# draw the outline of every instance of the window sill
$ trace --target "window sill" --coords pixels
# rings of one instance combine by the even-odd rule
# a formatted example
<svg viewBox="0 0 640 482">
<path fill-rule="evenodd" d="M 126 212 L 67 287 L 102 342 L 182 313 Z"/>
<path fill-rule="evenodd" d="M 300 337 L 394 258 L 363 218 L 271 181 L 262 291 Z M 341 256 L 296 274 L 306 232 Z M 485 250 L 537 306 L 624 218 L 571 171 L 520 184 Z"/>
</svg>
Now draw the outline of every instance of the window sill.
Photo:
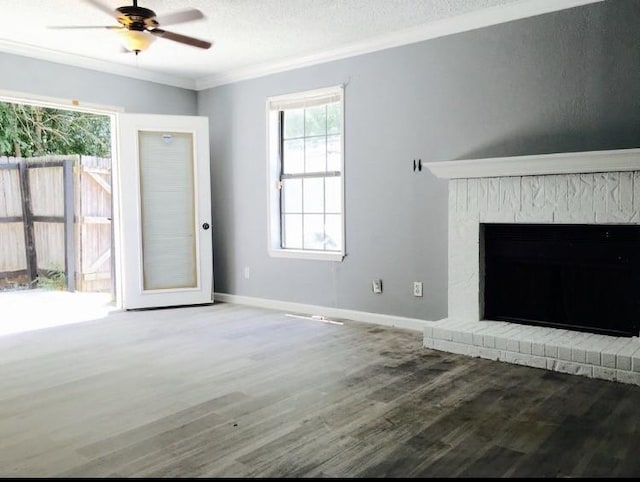
<svg viewBox="0 0 640 482">
<path fill-rule="evenodd" d="M 309 260 L 332 261 L 342 261 L 346 255 L 342 252 L 311 251 L 309 250 L 281 249 L 270 249 L 268 254 L 272 257 L 277 258 L 304 259 Z"/>
</svg>

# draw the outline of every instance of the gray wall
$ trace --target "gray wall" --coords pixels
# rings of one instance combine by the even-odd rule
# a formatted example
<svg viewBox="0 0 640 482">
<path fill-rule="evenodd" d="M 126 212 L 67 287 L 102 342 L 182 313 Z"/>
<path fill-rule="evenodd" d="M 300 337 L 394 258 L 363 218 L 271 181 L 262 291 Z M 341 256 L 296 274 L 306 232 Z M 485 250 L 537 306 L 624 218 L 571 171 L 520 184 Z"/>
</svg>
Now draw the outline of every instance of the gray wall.
<svg viewBox="0 0 640 482">
<path fill-rule="evenodd" d="M 210 116 L 211 135 L 215 282 L 218 292 L 291 301 L 436 320 L 447 315 L 447 185 L 427 172 L 412 173 L 412 158 L 428 161 L 636 147 L 640 144 L 640 1 L 616 0 L 559 12 L 316 66 L 214 88 L 198 93 L 198 114 Z M 265 99 L 269 96 L 334 85 L 345 82 L 347 256 L 342 263 L 275 259 L 267 255 L 267 211 L 265 143 Z M 424 281 L 424 299 L 414 298 L 410 292 L 413 280 Z M 383 278 L 384 294 L 373 295 L 369 283 L 375 277 Z M 243 278 L 243 267 L 250 266 L 250 279 Z"/>
<path fill-rule="evenodd" d="M 0 89 L 63 99 L 76 99 L 81 102 L 123 107 L 125 112 L 186 115 L 194 115 L 197 110 L 197 96 L 193 90 L 177 88 L 115 75 L 0 52 Z"/>
</svg>

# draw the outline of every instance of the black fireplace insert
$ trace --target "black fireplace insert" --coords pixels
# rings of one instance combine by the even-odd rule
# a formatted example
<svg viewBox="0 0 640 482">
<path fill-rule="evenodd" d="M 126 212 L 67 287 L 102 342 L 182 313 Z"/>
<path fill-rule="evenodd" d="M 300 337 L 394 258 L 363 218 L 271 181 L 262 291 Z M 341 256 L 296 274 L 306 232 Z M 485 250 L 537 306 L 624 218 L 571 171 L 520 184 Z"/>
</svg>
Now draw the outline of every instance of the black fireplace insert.
<svg viewBox="0 0 640 482">
<path fill-rule="evenodd" d="M 638 336 L 640 323 L 640 226 L 624 225 L 498 224 L 482 224 L 481 232 L 484 255 L 480 257 L 483 263 L 484 319 L 548 326 L 619 336 Z"/>
</svg>

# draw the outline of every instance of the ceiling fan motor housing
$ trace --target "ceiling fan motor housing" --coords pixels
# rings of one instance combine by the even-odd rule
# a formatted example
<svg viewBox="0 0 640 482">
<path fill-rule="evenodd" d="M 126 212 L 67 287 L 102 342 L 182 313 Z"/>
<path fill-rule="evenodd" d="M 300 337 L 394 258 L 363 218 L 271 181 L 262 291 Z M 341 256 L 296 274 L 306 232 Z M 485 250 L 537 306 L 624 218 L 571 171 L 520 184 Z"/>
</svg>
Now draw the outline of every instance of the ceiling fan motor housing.
<svg viewBox="0 0 640 482">
<path fill-rule="evenodd" d="M 154 11 L 146 8 L 135 6 L 125 6 L 117 8 L 118 13 L 117 18 L 118 22 L 129 30 L 144 30 L 148 28 L 152 29 L 158 27 L 159 24 L 156 20 L 156 15 Z"/>
</svg>

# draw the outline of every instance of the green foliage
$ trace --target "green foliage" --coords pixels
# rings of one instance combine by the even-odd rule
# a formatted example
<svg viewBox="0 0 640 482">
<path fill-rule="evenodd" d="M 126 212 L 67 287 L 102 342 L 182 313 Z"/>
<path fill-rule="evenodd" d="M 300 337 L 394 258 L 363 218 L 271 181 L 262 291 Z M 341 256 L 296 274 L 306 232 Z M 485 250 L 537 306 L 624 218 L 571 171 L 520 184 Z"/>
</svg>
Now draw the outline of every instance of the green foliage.
<svg viewBox="0 0 640 482">
<path fill-rule="evenodd" d="M 108 116 L 35 106 L 0 102 L 0 156 L 29 157 L 53 154 L 70 154 L 91 155 L 101 157 L 110 157 L 110 120 Z"/>
<path fill-rule="evenodd" d="M 65 272 L 57 267 L 53 267 L 47 271 L 45 275 L 39 275 L 36 280 L 37 286 L 41 288 L 55 290 L 65 290 L 67 286 L 67 281 Z"/>
</svg>

